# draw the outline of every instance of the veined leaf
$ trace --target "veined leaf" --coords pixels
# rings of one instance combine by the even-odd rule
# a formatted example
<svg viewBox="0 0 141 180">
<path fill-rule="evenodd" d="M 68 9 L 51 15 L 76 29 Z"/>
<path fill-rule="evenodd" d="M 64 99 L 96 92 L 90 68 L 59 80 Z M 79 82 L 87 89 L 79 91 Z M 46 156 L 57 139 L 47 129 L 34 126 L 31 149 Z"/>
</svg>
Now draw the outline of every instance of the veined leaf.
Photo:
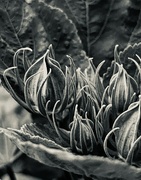
<svg viewBox="0 0 141 180">
<path fill-rule="evenodd" d="M 93 179 L 95 179 L 95 177 L 102 178 L 111 179 L 135 180 L 139 180 L 141 175 L 141 169 L 133 167 L 125 163 L 115 160 L 114 161 L 107 158 L 100 157 L 87 155 L 88 156 L 82 156 L 76 155 L 70 152 L 63 150 L 45 147 L 44 145 L 34 143 L 29 141 L 25 141 L 14 133 L 15 132 L 12 133 L 8 130 L 4 130 L 5 134 L 18 146 L 21 151 L 25 153 L 29 156 L 47 165 L 54 167 L 60 168 L 67 171 L 72 172 L 76 174 L 84 175 Z"/>
<path fill-rule="evenodd" d="M 1 131 L 5 133 L 3 134 L 6 134 L 7 137 L 11 137 L 19 139 L 21 141 L 26 142 L 24 141 L 29 141 L 35 144 L 41 144 L 45 146 L 46 147 L 52 148 L 59 149 L 66 151 L 67 149 L 64 148 L 58 144 L 57 144 L 53 141 L 49 139 L 40 137 L 40 136 L 28 133 L 23 132 L 23 130 L 18 130 L 10 128 L 8 130 L 4 129 L 1 128 Z M 28 132 L 30 132 L 29 130 Z"/>
<path fill-rule="evenodd" d="M 40 20 L 45 31 L 47 35 L 46 43 L 52 44 L 55 52 L 56 57 L 62 66 L 68 59 L 67 57 L 66 59 L 66 55 L 70 55 L 76 63 L 77 65 L 77 61 L 79 61 L 79 65 L 80 67 L 82 63 L 86 68 L 85 63 L 87 64 L 87 62 L 85 62 L 87 58 L 85 53 L 82 49 L 82 44 L 80 39 L 77 33 L 77 30 L 74 24 L 67 16 L 63 11 L 55 7 L 53 7 L 45 3 L 38 0 L 32 0 L 29 4 L 34 11 L 36 15 Z"/>
<path fill-rule="evenodd" d="M 45 122 L 47 123 L 43 125 L 44 124 L 33 124 L 25 125 L 20 129 L 24 132 L 23 133 L 27 134 L 26 133 L 31 135 L 34 136 L 38 136 L 44 139 L 44 138 L 49 139 L 53 142 L 54 142 L 59 145 L 64 147 L 68 147 L 67 146 L 61 138 L 60 140 L 60 138 L 56 132 L 54 128 L 53 129 L 49 122 Z"/>
<path fill-rule="evenodd" d="M 128 43 L 135 43 L 135 41 L 139 42 L 140 32 L 140 7 L 136 1 L 126 0 L 108 0 L 104 1 L 100 0 L 95 1 L 91 0 L 76 0 L 75 2 L 71 0 L 61 0 L 63 1 L 55 0 L 50 1 L 48 0 L 43 0 L 48 3 L 56 6 L 64 10 L 67 14 L 70 19 L 75 23 L 78 30 L 78 33 L 83 43 L 84 48 L 90 57 L 94 57 L 94 62 L 96 66 L 103 60 L 113 60 L 113 49 L 116 44 L 121 44 L 121 49 L 125 48 Z"/>
<path fill-rule="evenodd" d="M 22 45 L 18 35 L 20 29 L 22 17 L 22 12 L 23 2 L 19 3 L 21 2 L 19 0 L 13 1 L 5 0 L 7 1 L 1 0 L 0 5 L 0 14 L 1 16 L 0 21 L 1 25 L 0 28 L 1 36 L 6 42 L 10 42 L 8 43 L 15 48 L 15 47 L 18 48 L 22 47 Z"/>
<path fill-rule="evenodd" d="M 128 58 L 132 58 L 134 59 L 140 64 L 138 57 L 135 55 L 139 55 L 137 56 L 141 57 L 141 43 L 136 43 L 133 45 L 128 45 L 124 50 L 119 52 L 119 56 L 120 60 L 124 67 L 130 75 L 134 76 L 136 72 L 136 66 L 133 61 L 132 61 Z M 134 68 L 134 72 L 133 70 Z"/>
<path fill-rule="evenodd" d="M 1 23 L 0 32 L 1 37 L 0 44 L 0 49 L 1 53 L 0 60 L 4 61 L 8 66 L 11 66 L 14 52 L 18 49 L 24 47 L 29 47 L 33 49 L 34 55 L 30 56 L 31 62 L 36 56 L 36 58 L 43 54 L 49 45 L 49 44 L 53 44 L 53 49 L 54 47 L 57 60 L 63 64 L 69 58 L 65 58 L 66 55 L 70 55 L 75 61 L 80 60 L 79 63 L 84 65 L 87 58 L 84 51 L 82 49 L 82 45 L 79 36 L 77 35 L 77 31 L 74 24 L 68 18 L 65 13 L 57 8 L 49 6 L 44 3 L 37 2 L 30 4 L 30 5 L 23 0 L 22 1 L 18 0 L 5 0 L 7 1 L 2 0 L 0 3 L 0 25 Z"/>
<path fill-rule="evenodd" d="M 3 61 L 8 67 L 11 66 L 12 66 L 13 58 L 15 51 L 22 47 L 28 46 L 32 48 L 34 47 L 32 30 L 31 25 L 31 24 L 33 20 L 33 13 L 31 12 L 31 8 L 26 4 L 25 5 L 24 1 L 16 0 L 15 1 L 11 0 L 12 1 L 6 0 L 7 1 L 2 0 L 1 2 L 0 0 L 0 25 L 1 23 L 0 32 L 1 37 L 0 42 L 0 50 L 1 54 L 0 59 L 1 63 Z M 0 63 L 1 68 L 3 69 L 5 68 L 1 66 L 1 64 Z M 29 15 L 30 13 L 30 17 Z"/>
</svg>

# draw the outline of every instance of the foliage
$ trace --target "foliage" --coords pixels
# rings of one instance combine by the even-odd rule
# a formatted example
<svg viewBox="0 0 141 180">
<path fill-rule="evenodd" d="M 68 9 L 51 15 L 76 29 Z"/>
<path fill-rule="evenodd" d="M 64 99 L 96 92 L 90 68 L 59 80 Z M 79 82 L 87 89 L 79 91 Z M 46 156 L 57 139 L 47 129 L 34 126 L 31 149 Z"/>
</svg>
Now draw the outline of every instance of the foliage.
<svg viewBox="0 0 141 180">
<path fill-rule="evenodd" d="M 0 71 L 2 84 L 15 100 L 28 111 L 32 114 L 33 123 L 23 125 L 21 129 L 9 128 L 1 128 L 1 133 L 5 134 L 22 152 L 44 164 L 64 170 L 81 176 L 85 179 L 89 178 L 94 179 L 140 179 L 141 173 L 140 164 L 141 160 L 140 151 L 140 145 L 141 133 L 140 129 L 141 105 L 141 68 L 140 49 L 141 45 L 140 40 L 140 10 L 136 1 L 126 0 L 121 1 L 107 0 L 106 3 L 102 0 L 94 1 L 87 1 L 77 0 L 74 2 L 70 0 L 45 0 L 7 1 L 0 1 L 0 21 L 1 25 L 0 29 L 1 37 L 0 42 L 1 46 L 0 67 Z M 109 69 L 105 70 L 109 61 L 112 61 Z M 124 51 L 118 52 L 118 46 L 115 44 L 120 44 L 119 49 Z M 101 71 L 103 71 L 103 77 L 101 77 Z"/>
<path fill-rule="evenodd" d="M 58 167 L 76 174 L 84 175 L 92 178 L 121 178 L 121 171 L 123 171 L 122 176 L 123 179 L 138 179 L 140 175 L 140 170 L 126 164 L 127 162 L 132 165 L 140 166 L 140 148 L 139 144 L 140 138 L 140 110 L 141 106 L 140 99 L 140 87 L 138 81 L 140 81 L 141 73 L 140 65 L 133 59 L 129 58 L 136 66 L 136 72 L 132 78 L 122 65 L 116 48 L 115 51 L 116 57 L 112 64 L 113 68 L 112 74 L 108 86 L 104 87 L 104 79 L 100 78 L 99 72 L 104 62 L 103 62 L 95 69 L 91 60 L 89 65 L 84 73 L 78 68 L 76 68 L 71 58 L 67 56 L 71 63 L 70 67 L 66 67 L 65 73 L 61 70 L 61 66 L 55 59 L 51 45 L 44 55 L 28 67 L 29 62 L 27 56 L 23 56 L 22 62 L 24 73 L 20 74 L 19 59 L 19 54 L 24 54 L 31 49 L 25 48 L 21 48 L 15 53 L 13 61 L 14 67 L 6 69 L 3 74 L 2 82 L 4 86 L 15 99 L 15 100 L 29 111 L 35 114 L 40 115 L 37 123 L 22 126 L 21 130 L 11 129 L 1 129 L 5 135 L 11 139 L 21 150 L 29 156 L 49 166 Z M 104 174 L 100 171 L 93 171 L 93 168 L 99 164 L 104 170 Z M 9 75 L 12 70 L 13 80 Z M 115 171 L 113 167 L 120 169 L 120 171 Z M 19 86 L 20 92 L 14 87 Z M 110 159 L 105 158 L 99 156 L 108 156 Z M 81 163 L 87 167 L 85 170 Z M 127 168 L 131 172 L 130 177 Z M 121 158 L 125 163 L 119 161 Z M 41 115 L 45 120 L 40 119 Z M 114 133 L 115 138 L 111 137 Z M 111 158 L 119 160 L 110 160 Z M 111 175 L 109 177 L 109 170 Z M 76 169 L 76 163 L 78 167 Z"/>
</svg>

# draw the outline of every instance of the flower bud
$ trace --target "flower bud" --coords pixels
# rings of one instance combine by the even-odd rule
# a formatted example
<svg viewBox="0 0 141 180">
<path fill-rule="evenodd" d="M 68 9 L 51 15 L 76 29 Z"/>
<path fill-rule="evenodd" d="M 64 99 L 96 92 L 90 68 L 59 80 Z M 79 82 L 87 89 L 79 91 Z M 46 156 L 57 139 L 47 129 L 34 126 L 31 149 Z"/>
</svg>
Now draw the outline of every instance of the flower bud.
<svg viewBox="0 0 141 180">
<path fill-rule="evenodd" d="M 116 117 L 121 113 L 127 109 L 130 104 L 132 100 L 132 98 L 137 91 L 138 87 L 136 81 L 129 75 L 127 73 L 121 64 L 120 66 L 119 64 L 118 72 L 112 76 L 109 86 L 109 92 L 108 92 L 110 97 L 114 113 L 115 113 L 115 117 Z"/>
<path fill-rule="evenodd" d="M 82 154 L 90 154 L 94 153 L 94 148 L 96 143 L 96 139 L 93 131 L 93 127 L 94 125 L 92 121 L 86 117 L 84 118 L 78 114 L 77 106 L 76 104 L 75 110 L 74 119 L 71 125 L 70 140 L 70 145 L 73 151 Z"/>
<path fill-rule="evenodd" d="M 28 50 L 32 50 L 28 48 L 21 48 L 15 53 L 13 63 L 14 67 L 6 69 L 3 76 L 3 83 L 8 90 L 14 98 L 20 104 L 28 110 L 34 113 L 38 113 L 44 116 L 48 113 L 51 113 L 56 102 L 59 100 L 58 106 L 56 108 L 56 112 L 58 113 L 63 111 L 72 105 L 75 98 L 75 86 L 76 80 L 75 82 L 74 74 L 71 74 L 72 69 L 71 71 L 67 66 L 65 74 L 61 68 L 60 64 L 54 59 L 54 54 L 51 46 L 47 50 L 45 54 L 34 62 L 33 64 L 27 59 L 24 52 Z M 9 78 L 9 73 L 14 69 L 13 75 L 13 79 Z M 21 76 L 21 65 L 25 72 Z M 12 80 L 20 90 L 18 91 L 14 86 Z M 25 56 L 18 56 L 22 51 Z M 73 69 L 73 67 L 70 68 Z"/>
</svg>

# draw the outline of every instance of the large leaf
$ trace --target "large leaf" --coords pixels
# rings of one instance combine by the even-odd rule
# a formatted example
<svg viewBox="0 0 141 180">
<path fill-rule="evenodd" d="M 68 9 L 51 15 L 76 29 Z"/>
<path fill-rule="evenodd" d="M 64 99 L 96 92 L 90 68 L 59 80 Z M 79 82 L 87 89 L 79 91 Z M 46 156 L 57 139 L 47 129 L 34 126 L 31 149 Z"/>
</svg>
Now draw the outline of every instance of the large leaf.
<svg viewBox="0 0 141 180">
<path fill-rule="evenodd" d="M 0 36 L 1 34 L 0 45 L 1 43 L 0 49 L 1 55 L 0 60 L 4 61 L 8 66 L 12 64 L 13 57 L 12 57 L 15 51 L 20 48 L 24 46 L 29 46 L 32 48 L 33 48 L 31 23 L 33 18 L 30 16 L 28 16 L 29 12 L 29 6 L 25 5 L 26 4 L 22 2 L 24 1 L 17 0 L 13 1 L 5 0 L 7 1 L 2 0 L 1 2 L 0 0 L 0 25 L 1 23 L 0 30 Z"/>
<path fill-rule="evenodd" d="M 33 123 L 29 124 L 26 125 L 26 124 L 22 127 L 22 131 L 25 133 L 29 134 L 33 136 L 34 134 L 34 136 L 38 136 L 44 139 L 45 137 L 45 139 L 49 139 L 53 142 L 55 142 L 59 145 L 61 146 L 59 147 L 64 146 L 66 145 L 64 144 L 62 144 L 61 140 L 57 134 L 54 128 L 53 129 L 49 122 L 46 122 L 46 124 Z"/>
<path fill-rule="evenodd" d="M 35 144 L 29 141 L 26 141 L 19 137 L 15 133 L 12 133 L 12 130 L 3 130 L 3 131 L 20 149 L 22 151 L 28 155 L 29 156 L 47 165 L 54 167 L 60 168 L 67 171 L 93 178 L 94 179 L 95 177 L 108 179 L 114 180 L 112 179 L 135 180 L 139 180 L 141 175 L 141 169 L 138 169 L 127 164 L 119 161 L 117 160 L 109 160 L 111 159 L 95 156 L 89 156 L 91 155 L 85 156 L 79 156 L 67 151 L 58 149 L 50 148 L 41 144 Z"/>
<path fill-rule="evenodd" d="M 53 45 L 54 51 L 55 49 L 56 59 L 58 59 L 61 64 L 64 64 L 66 59 L 65 55 L 70 55 L 74 60 L 76 63 L 76 65 L 78 60 L 78 66 L 82 64 L 88 64 L 84 61 L 87 59 L 85 55 L 85 53 L 82 49 L 82 44 L 80 39 L 77 33 L 77 30 L 74 24 L 67 16 L 63 11 L 55 7 L 53 7 L 41 1 L 41 2 L 38 0 L 33 0 L 29 2 L 32 9 L 33 9 L 36 15 L 40 20 L 47 34 L 47 42 Z"/>
<path fill-rule="evenodd" d="M 55 0 L 43 0 L 64 10 L 67 14 L 75 23 L 78 30 L 78 34 L 79 34 L 82 41 L 85 49 L 88 55 L 94 57 L 94 62 L 97 66 L 101 60 L 105 60 L 103 59 L 109 60 L 113 60 L 113 49 L 116 44 L 121 44 L 120 48 L 122 49 L 126 46 L 128 42 L 131 43 L 139 42 L 141 36 L 140 32 L 141 22 L 139 17 L 140 9 L 139 2 L 128 0 L 108 0 L 104 1 L 100 0 L 96 1 L 88 0 L 76 0 L 75 2 L 71 0 L 61 0 L 63 1 Z"/>
<path fill-rule="evenodd" d="M 1 23 L 0 32 L 1 36 L 0 43 L 1 44 L 0 49 L 1 54 L 0 59 L 5 62 L 8 66 L 12 64 L 12 57 L 14 53 L 18 48 L 25 47 L 31 47 L 34 51 L 34 57 L 38 57 L 39 55 L 43 54 L 49 45 L 49 44 L 53 44 L 57 60 L 63 64 L 67 58 L 64 56 L 69 55 L 73 57 L 75 61 L 79 61 L 80 64 L 85 63 L 86 57 L 85 53 L 82 49 L 82 45 L 76 29 L 75 26 L 62 11 L 54 7 L 54 8 L 43 3 L 36 1 L 31 4 L 30 5 L 23 0 L 22 1 L 18 0 L 15 1 L 13 0 L 0 1 L 0 25 Z M 33 59 L 33 57 L 30 58 Z"/>
<path fill-rule="evenodd" d="M 139 64 L 140 62 L 137 56 L 137 54 L 140 58 L 141 56 L 141 43 L 136 43 L 133 45 L 128 45 L 124 50 L 119 52 L 119 57 L 121 62 L 124 66 L 124 67 L 130 75 L 134 76 L 136 67 L 135 63 L 128 58 L 132 58 L 135 59 Z"/>
<path fill-rule="evenodd" d="M 52 127 L 48 123 L 44 125 L 40 124 L 34 124 L 30 123 L 32 124 L 26 125 L 26 124 L 22 126 L 21 130 L 11 129 L 11 133 L 15 135 L 14 136 L 20 139 L 20 137 L 22 141 L 30 141 L 34 143 L 35 144 L 42 144 L 49 147 L 53 148 L 60 149 L 67 151 L 68 149 L 63 147 L 67 145 L 63 144 L 60 138 Z M 5 132 L 6 134 L 6 129 Z"/>
<path fill-rule="evenodd" d="M 66 149 L 61 146 L 58 144 L 57 144 L 53 141 L 49 139 L 45 138 L 43 138 L 37 135 L 35 137 L 32 133 L 32 135 L 21 131 L 19 130 L 11 129 L 9 128 L 8 132 L 6 129 L 4 130 L 5 134 L 9 136 L 9 135 L 11 131 L 11 136 L 13 136 L 20 140 L 21 141 L 29 141 L 35 144 L 41 144 L 50 148 L 60 149 L 66 151 Z"/>
</svg>

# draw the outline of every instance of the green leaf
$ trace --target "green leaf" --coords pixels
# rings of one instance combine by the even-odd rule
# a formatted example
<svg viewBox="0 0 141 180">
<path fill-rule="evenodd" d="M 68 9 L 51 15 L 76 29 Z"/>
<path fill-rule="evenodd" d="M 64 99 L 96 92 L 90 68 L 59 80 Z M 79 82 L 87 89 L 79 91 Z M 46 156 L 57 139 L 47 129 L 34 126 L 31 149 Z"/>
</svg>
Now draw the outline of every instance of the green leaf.
<svg viewBox="0 0 141 180">
<path fill-rule="evenodd" d="M 18 35 L 20 28 L 22 16 L 22 9 L 23 3 L 18 0 L 14 1 L 10 1 L 8 0 L 4 1 L 2 0 L 0 3 L 0 11 L 1 19 L 0 17 L 1 28 L 0 26 L 1 37 L 7 42 L 9 42 L 10 46 L 15 47 L 13 48 L 17 47 L 18 48 L 22 46 L 21 42 Z"/>
<path fill-rule="evenodd" d="M 56 57 L 62 66 L 66 60 L 67 61 L 66 55 L 70 55 L 76 63 L 76 65 L 78 60 L 79 62 L 79 66 L 86 63 L 87 64 L 85 61 L 87 59 L 85 55 L 85 53 L 82 49 L 82 44 L 80 39 L 77 33 L 77 29 L 73 23 L 67 16 L 64 12 L 57 8 L 46 4 L 46 3 L 38 1 L 39 0 L 32 0 L 30 3 L 31 8 L 33 9 L 36 15 L 40 20 L 45 31 L 47 35 L 46 43 L 52 44 L 55 51 L 55 52 Z"/>
<path fill-rule="evenodd" d="M 43 139 L 47 139 L 55 143 L 59 146 L 67 147 L 67 146 L 58 135 L 55 130 L 50 124 L 49 122 L 45 122 L 47 123 L 43 125 L 44 124 L 38 124 L 40 123 L 36 124 L 25 124 L 21 129 L 23 133 L 28 134 L 32 136 L 36 136 L 34 137 L 38 136 L 42 138 Z"/>
<path fill-rule="evenodd" d="M 133 45 L 128 45 L 124 50 L 119 52 L 119 56 L 120 60 L 124 67 L 131 76 L 134 76 L 136 71 L 135 72 L 136 66 L 129 58 L 131 58 L 135 59 L 139 64 L 140 62 L 137 56 L 136 56 L 137 54 L 140 58 L 141 56 L 141 43 L 136 43 Z"/>
<path fill-rule="evenodd" d="M 30 8 L 22 1 L 17 0 L 13 1 L 5 0 L 7 1 L 2 0 L 1 2 L 0 0 L 0 25 L 1 23 L 0 32 L 1 36 L 0 43 L 1 45 L 0 50 L 2 53 L 0 60 L 5 62 L 8 66 L 12 65 L 13 57 L 12 57 L 15 51 L 20 48 L 24 46 L 31 46 L 29 47 L 33 48 L 32 34 L 31 25 L 32 20 L 31 16 L 28 16 L 29 12 L 32 13 Z"/>
<path fill-rule="evenodd" d="M 7 130 L 5 129 L 4 131 L 1 127 L 1 131 L 4 132 L 5 135 L 6 133 L 7 137 L 13 137 L 18 139 L 23 142 L 28 141 L 29 141 L 35 144 L 41 144 L 45 146 L 46 147 L 52 148 L 59 149 L 66 151 L 66 149 L 62 147 L 58 144 L 57 144 L 53 141 L 49 139 L 40 137 L 41 136 L 36 135 L 23 132 L 23 128 L 28 128 L 24 126 L 23 125 L 22 130 L 18 130 L 10 128 Z"/>
<path fill-rule="evenodd" d="M 103 60 L 113 60 L 113 50 L 116 43 L 121 45 L 121 49 L 125 48 L 129 41 L 132 45 L 135 41 L 139 42 L 140 32 L 140 6 L 135 1 L 127 0 L 107 0 L 106 2 L 101 0 L 95 1 L 87 0 L 85 1 L 81 0 L 77 0 L 74 2 L 71 0 L 61 0 L 63 1 L 55 0 L 50 1 L 48 0 L 43 0 L 62 9 L 66 12 L 69 18 L 75 23 L 78 30 L 78 33 L 83 43 L 84 48 L 90 57 L 94 57 L 94 62 L 96 66 Z"/>
<path fill-rule="evenodd" d="M 134 1 L 132 0 L 131 6 L 133 4 L 135 10 L 136 8 L 136 13 L 138 10 L 138 15 L 139 13 L 135 28 L 134 29 L 130 37 L 129 43 L 132 44 L 136 43 L 140 43 L 141 31 L 141 5 L 139 5 L 139 1 L 137 4 L 136 1 Z M 133 17 L 135 18 L 136 15 L 132 12 Z M 136 6 L 135 4 L 136 2 Z"/>
<path fill-rule="evenodd" d="M 133 167 L 125 163 L 121 162 L 117 160 L 109 160 L 111 159 L 95 156 L 86 155 L 82 156 L 76 155 L 70 152 L 63 150 L 45 147 L 44 145 L 40 144 L 36 144 L 32 142 L 28 141 L 26 141 L 18 136 L 14 130 L 13 134 L 11 130 L 4 130 L 5 134 L 19 147 L 21 151 L 25 153 L 29 156 L 39 161 L 40 162 L 50 166 L 60 168 L 67 171 L 72 172 L 76 174 L 85 175 L 94 179 L 95 177 L 102 178 L 112 179 L 135 180 L 139 180 L 141 175 L 141 169 Z"/>
<path fill-rule="evenodd" d="M 29 4 L 24 1 L 16 0 L 17 1 L 12 0 L 0 1 L 0 25 L 1 23 L 0 32 L 1 36 L 0 45 L 0 51 L 1 53 L 0 60 L 5 62 L 8 66 L 12 65 L 13 56 L 15 51 L 23 47 L 29 47 L 35 51 L 33 56 L 30 55 L 30 60 L 33 61 L 35 57 L 41 56 L 46 50 L 49 45 L 52 44 L 55 51 L 56 56 L 57 60 L 64 64 L 67 60 L 66 55 L 70 55 L 74 60 L 75 62 L 80 60 L 81 64 L 85 65 L 85 61 L 87 58 L 84 51 L 82 49 L 82 44 L 78 35 L 74 24 L 68 18 L 65 13 L 57 8 L 49 6 L 44 3 L 36 2 L 29 5 Z"/>
</svg>

